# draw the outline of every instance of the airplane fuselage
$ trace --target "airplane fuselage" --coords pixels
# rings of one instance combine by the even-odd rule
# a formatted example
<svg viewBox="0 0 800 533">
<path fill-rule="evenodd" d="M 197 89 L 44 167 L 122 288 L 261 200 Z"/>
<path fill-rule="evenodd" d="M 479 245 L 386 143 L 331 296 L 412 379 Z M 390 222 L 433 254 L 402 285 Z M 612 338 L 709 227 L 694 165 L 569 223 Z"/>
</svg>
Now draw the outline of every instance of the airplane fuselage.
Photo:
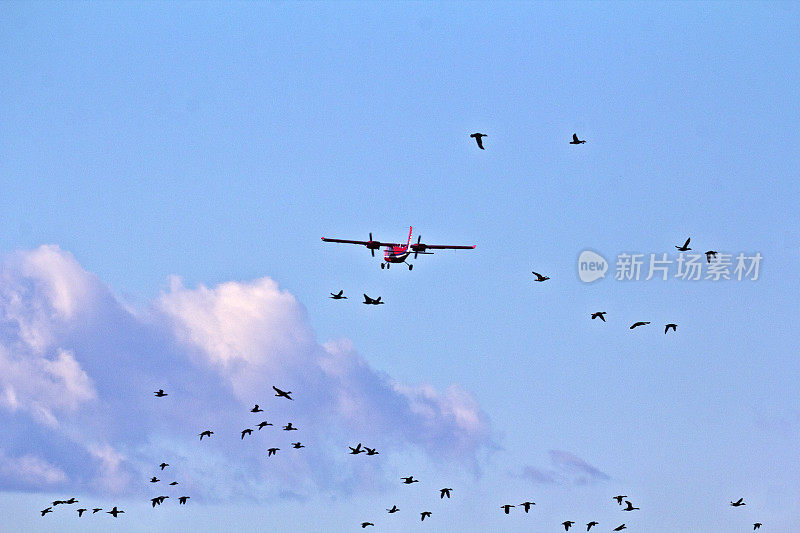
<svg viewBox="0 0 800 533">
<path fill-rule="evenodd" d="M 384 261 L 390 263 L 402 263 L 406 261 L 411 252 L 409 251 L 407 246 L 396 246 L 392 247 L 386 247 L 384 251 Z"/>
</svg>

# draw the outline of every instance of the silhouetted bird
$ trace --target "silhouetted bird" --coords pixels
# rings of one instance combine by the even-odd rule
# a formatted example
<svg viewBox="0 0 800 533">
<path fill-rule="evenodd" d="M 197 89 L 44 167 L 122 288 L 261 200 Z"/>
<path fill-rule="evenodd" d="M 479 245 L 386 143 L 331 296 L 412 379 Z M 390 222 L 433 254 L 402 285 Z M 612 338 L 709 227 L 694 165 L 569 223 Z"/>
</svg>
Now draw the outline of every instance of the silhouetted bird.
<svg viewBox="0 0 800 533">
<path fill-rule="evenodd" d="M 690 238 L 687 238 L 686 242 L 681 246 L 674 246 L 680 251 L 688 251 L 692 249 L 688 247 L 690 240 Z"/>
<path fill-rule="evenodd" d="M 361 526 L 362 528 L 366 528 L 368 526 L 374 526 L 374 524 L 370 522 L 362 522 Z"/>
<path fill-rule="evenodd" d="M 153 476 L 150 480 L 151 483 L 155 483 L 160 481 L 157 477 Z"/>
<path fill-rule="evenodd" d="M 618 503 L 619 505 L 623 505 L 622 504 L 623 499 L 629 497 L 626 495 L 618 495 L 614 497 L 611 499 L 615 499 Z"/>
<path fill-rule="evenodd" d="M 163 471 L 165 467 L 169 466 L 169 464 L 164 462 L 163 462 L 159 465 L 162 471 Z"/>
<path fill-rule="evenodd" d="M 712 250 L 708 250 L 710 251 L 705 252 L 705 254 L 707 258 L 707 262 L 710 263 L 711 261 L 711 257 L 712 257 L 716 258 L 717 252 Z"/>
<path fill-rule="evenodd" d="M 206 430 L 200 434 L 199 433 L 201 442 L 203 440 L 201 439 L 205 436 L 209 437 L 214 434 L 214 432 L 209 430 Z"/>
<path fill-rule="evenodd" d="M 255 404 L 254 408 L 253 408 L 249 411 L 254 413 L 263 412 L 263 409 L 260 409 L 259 405 L 257 404 Z"/>
<path fill-rule="evenodd" d="M 509 514 L 510 510 L 510 508 L 515 507 L 515 505 L 505 504 L 506 505 L 502 505 L 501 508 L 504 509 L 505 514 Z"/>
<path fill-rule="evenodd" d="M 537 276 L 537 279 L 533 281 L 542 282 L 550 279 L 550 277 L 544 276 L 534 271 L 532 273 Z"/>
<path fill-rule="evenodd" d="M 52 502 L 52 505 L 55 506 L 66 503 L 65 501 L 60 500 L 56 500 Z"/>
<path fill-rule="evenodd" d="M 424 521 L 425 518 L 431 516 L 431 512 L 430 511 L 420 512 L 421 516 L 421 521 Z"/>
<path fill-rule="evenodd" d="M 488 135 L 486 135 L 481 133 L 474 133 L 470 135 L 470 137 L 475 139 L 479 148 L 483 150 L 484 148 L 482 141 L 483 136 L 484 137 Z"/>
<path fill-rule="evenodd" d="M 440 499 L 444 498 L 446 495 L 449 500 L 451 496 L 450 492 L 454 489 L 451 488 L 442 488 L 444 489 L 440 489 Z"/>
<path fill-rule="evenodd" d="M 626 529 L 626 525 L 624 523 L 622 524 L 613 530 L 614 531 L 620 531 L 624 529 Z"/>
<path fill-rule="evenodd" d="M 356 447 L 352 447 L 348 446 L 350 448 L 351 452 L 348 453 L 352 454 L 357 454 L 362 453 L 366 450 L 361 449 L 361 443 L 358 443 Z"/>
<path fill-rule="evenodd" d="M 526 513 L 528 513 L 530 509 L 531 506 L 536 504 L 533 502 L 527 501 L 520 504 L 523 508 Z"/>
<path fill-rule="evenodd" d="M 400 478 L 404 480 L 404 484 L 409 484 L 417 482 L 419 482 L 419 480 L 417 480 L 413 479 L 413 476 L 412 476 Z"/>
<path fill-rule="evenodd" d="M 169 394 L 165 393 L 163 389 L 159 389 L 159 390 L 154 392 L 154 395 L 157 397 L 163 397 L 168 395 Z"/>
<path fill-rule="evenodd" d="M 102 508 L 93 508 L 92 510 L 92 514 L 94 514 L 102 510 Z"/>
<path fill-rule="evenodd" d="M 380 453 L 378 452 L 377 452 L 375 448 L 372 448 L 364 447 L 368 456 L 372 455 L 376 455 Z"/>
<path fill-rule="evenodd" d="M 151 499 L 151 503 L 153 508 L 157 505 L 161 505 L 162 504 L 164 500 L 168 498 L 168 496 L 160 496 Z"/>
<path fill-rule="evenodd" d="M 599 523 L 595 521 L 590 521 L 592 522 L 587 523 L 587 531 L 588 531 L 594 526 L 599 525 Z"/>
<path fill-rule="evenodd" d="M 171 486 L 174 486 L 180 484 L 176 481 L 174 481 L 168 484 Z"/>
<path fill-rule="evenodd" d="M 331 293 L 330 292 L 331 296 L 330 298 L 335 299 L 347 299 L 347 297 L 345 296 L 343 296 L 343 290 L 340 290 L 338 294 Z"/>
<path fill-rule="evenodd" d="M 263 421 L 257 425 L 258 429 L 260 430 L 264 427 L 268 426 L 272 426 L 273 424 L 267 422 L 267 421 Z"/>
<path fill-rule="evenodd" d="M 390 513 L 395 513 L 399 511 L 399 510 L 396 505 L 392 505 L 394 506 L 390 509 L 388 509 L 386 510 Z"/>
<path fill-rule="evenodd" d="M 281 390 L 274 386 L 272 387 L 276 392 L 275 396 L 278 397 L 284 397 L 290 400 L 294 400 L 289 395 L 293 392 L 291 391 L 286 392 Z"/>
<path fill-rule="evenodd" d="M 78 500 L 73 497 L 70 498 L 70 499 L 63 502 L 63 503 L 68 504 L 73 504 L 78 502 Z"/>
<path fill-rule="evenodd" d="M 77 510 L 79 517 L 82 517 L 82 514 L 88 509 L 82 508 L 78 509 Z"/>
<path fill-rule="evenodd" d="M 108 511 L 107 514 L 110 514 L 116 518 L 118 514 L 124 513 L 124 511 L 122 510 L 118 510 L 116 506 L 114 506 L 111 511 Z"/>
<path fill-rule="evenodd" d="M 753 530 L 759 529 L 761 527 L 762 523 L 757 522 L 753 524 Z"/>
<path fill-rule="evenodd" d="M 631 329 L 631 330 L 639 326 L 650 324 L 650 322 L 649 321 L 645 322 L 641 322 L 641 321 L 633 324 L 629 329 Z"/>
<path fill-rule="evenodd" d="M 41 516 L 43 517 L 48 513 L 54 512 L 52 511 L 52 507 L 48 507 L 40 511 L 41 512 Z"/>
<path fill-rule="evenodd" d="M 294 427 L 293 427 L 291 422 L 290 422 L 285 426 L 283 426 L 283 430 L 290 431 L 294 430 L 298 430 L 298 428 Z"/>
<path fill-rule="evenodd" d="M 242 430 L 241 435 L 241 439 L 239 440 L 243 440 L 244 437 L 247 433 L 247 435 L 251 435 L 252 433 L 252 429 L 248 428 L 244 430 Z"/>
<path fill-rule="evenodd" d="M 579 140 L 576 133 L 574 133 L 572 137 L 572 141 L 570 141 L 570 144 L 575 144 L 573 145 L 582 144 L 586 142 L 587 141 L 583 140 Z"/>
<path fill-rule="evenodd" d="M 600 318 L 604 323 L 605 321 L 604 315 L 608 313 L 604 312 L 596 312 L 591 314 L 591 318 L 593 319 Z"/>
<path fill-rule="evenodd" d="M 740 498 L 738 501 L 734 502 L 730 502 L 730 505 L 736 507 L 746 505 L 743 501 L 743 498 Z"/>
<path fill-rule="evenodd" d="M 293 448 L 298 449 L 306 447 L 300 443 L 302 442 L 294 442 L 296 443 L 292 443 Z"/>
<path fill-rule="evenodd" d="M 571 526 L 576 522 L 572 521 L 564 521 L 566 522 L 562 522 L 562 524 L 565 528 L 566 531 L 568 531 Z"/>
<path fill-rule="evenodd" d="M 268 451 L 268 457 L 274 455 L 278 450 L 279 452 L 279 448 L 269 448 Z"/>
<path fill-rule="evenodd" d="M 380 301 L 382 297 L 380 297 L 376 298 L 378 299 L 373 299 L 368 296 L 365 294 L 363 294 L 365 300 L 362 304 L 373 305 L 380 305 L 385 303 Z"/>
<path fill-rule="evenodd" d="M 179 504 L 184 505 L 185 505 L 188 499 L 190 499 L 190 497 L 186 496 L 182 496 L 180 497 L 179 498 Z"/>
<path fill-rule="evenodd" d="M 631 511 L 640 509 L 638 507 L 634 507 L 631 502 L 626 500 L 625 503 L 626 503 L 627 507 L 622 510 L 625 511 Z"/>
<path fill-rule="evenodd" d="M 666 324 L 665 329 L 665 334 L 667 333 L 669 329 L 672 329 L 675 333 L 676 331 L 677 325 L 672 323 L 668 323 L 670 324 Z"/>
</svg>

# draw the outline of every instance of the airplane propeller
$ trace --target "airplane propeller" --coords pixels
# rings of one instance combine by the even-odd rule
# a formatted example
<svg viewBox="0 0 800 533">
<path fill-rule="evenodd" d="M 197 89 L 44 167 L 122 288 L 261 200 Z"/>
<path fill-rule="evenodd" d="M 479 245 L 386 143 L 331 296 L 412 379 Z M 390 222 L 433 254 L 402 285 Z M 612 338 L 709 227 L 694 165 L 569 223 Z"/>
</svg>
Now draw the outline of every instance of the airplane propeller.
<svg viewBox="0 0 800 533">
<path fill-rule="evenodd" d="M 426 252 L 427 245 L 421 242 L 421 235 L 419 235 L 417 244 L 411 244 L 411 249 L 414 250 L 414 257 L 416 260 L 418 254 L 433 254 L 433 252 Z"/>
<path fill-rule="evenodd" d="M 373 240 L 372 234 L 370 231 L 369 236 L 369 241 L 366 245 L 366 247 L 371 250 L 370 251 L 373 258 L 375 255 L 375 249 L 379 249 L 380 245 L 379 242 Z"/>
</svg>

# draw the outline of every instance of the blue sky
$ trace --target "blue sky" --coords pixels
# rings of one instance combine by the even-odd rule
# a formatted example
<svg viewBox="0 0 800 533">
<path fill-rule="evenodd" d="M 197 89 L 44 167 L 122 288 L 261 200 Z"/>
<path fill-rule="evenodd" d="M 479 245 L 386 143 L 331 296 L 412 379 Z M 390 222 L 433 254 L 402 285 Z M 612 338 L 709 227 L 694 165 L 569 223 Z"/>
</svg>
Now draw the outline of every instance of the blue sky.
<svg viewBox="0 0 800 533">
<path fill-rule="evenodd" d="M 789 531 L 800 511 L 796 353 L 800 246 L 796 82 L 800 73 L 798 7 L 790 3 L 144 3 L 8 3 L 0 4 L 0 523 L 12 531 L 108 531 L 110 516 L 79 518 L 61 505 L 43 519 L 38 514 L 51 500 L 73 496 L 90 506 L 126 508 L 113 526 L 124 531 L 187 530 L 266 526 L 278 531 L 351 530 L 367 519 L 384 531 L 558 530 L 563 520 L 598 521 L 605 532 L 625 521 L 630 531 L 749 531 L 760 520 L 764 531 Z M 620 252 L 671 254 L 689 236 L 695 250 L 763 255 L 758 281 L 616 281 L 613 263 Z M 401 241 L 411 224 L 427 243 L 476 244 L 476 249 L 420 257 L 414 269 L 381 270 L 365 248 L 322 243 L 320 236 Z M 253 403 L 262 404 L 269 419 L 297 421 L 307 454 L 293 457 L 280 430 L 239 440 Z M 185 508 L 171 500 L 151 510 L 151 472 L 164 456 L 192 499 Z M 585 285 L 577 277 L 577 256 L 590 248 L 612 263 L 606 279 Z M 373 441 L 382 455 L 348 457 L 346 445 Z M 501 514 L 500 504 L 537 501 L 532 513 Z M 271 384 L 293 389 L 296 402 L 286 406 L 272 397 Z M 641 510 L 623 514 L 610 497 L 626 493 Z M 286 449 L 271 463 L 263 457 L 269 440 Z M 358 303 L 363 292 L 387 301 L 377 308 Z M 206 426 L 216 428 L 214 440 L 195 440 Z M 608 311 L 606 324 L 588 319 L 598 309 Z M 486 132 L 482 152 L 468 134 Z M 451 501 L 437 498 L 441 487 L 454 487 Z M 414 474 L 421 483 L 406 487 L 398 477 Z M 727 503 L 741 496 L 748 506 L 733 510 Z M 171 396 L 157 401 L 151 391 L 164 387 Z M 666 322 L 678 323 L 677 333 L 662 334 Z M 627 329 L 636 320 L 653 321 L 647 328 Z M 532 269 L 552 279 L 534 284 Z M 568 145 L 573 131 L 588 143 Z M 341 288 L 350 300 L 327 299 Z M 435 513 L 420 525 L 422 510 Z"/>
</svg>

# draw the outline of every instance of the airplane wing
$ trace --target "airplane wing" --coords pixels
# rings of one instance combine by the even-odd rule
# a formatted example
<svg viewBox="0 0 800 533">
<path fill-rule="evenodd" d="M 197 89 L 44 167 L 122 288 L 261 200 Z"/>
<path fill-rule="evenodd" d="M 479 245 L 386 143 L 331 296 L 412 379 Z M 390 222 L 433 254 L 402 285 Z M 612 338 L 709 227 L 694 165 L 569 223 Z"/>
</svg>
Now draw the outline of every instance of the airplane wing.
<svg viewBox="0 0 800 533">
<path fill-rule="evenodd" d="M 397 243 L 388 243 L 377 241 L 363 241 L 340 239 L 328 238 L 322 237 L 323 242 L 344 243 L 362 245 L 375 248 L 379 247 L 390 246 L 401 246 Z"/>
<path fill-rule="evenodd" d="M 476 245 L 468 245 L 470 246 L 462 245 L 430 245 L 423 243 L 415 243 L 410 245 L 410 247 L 413 251 L 417 251 L 422 252 L 427 249 L 474 249 Z"/>
</svg>

